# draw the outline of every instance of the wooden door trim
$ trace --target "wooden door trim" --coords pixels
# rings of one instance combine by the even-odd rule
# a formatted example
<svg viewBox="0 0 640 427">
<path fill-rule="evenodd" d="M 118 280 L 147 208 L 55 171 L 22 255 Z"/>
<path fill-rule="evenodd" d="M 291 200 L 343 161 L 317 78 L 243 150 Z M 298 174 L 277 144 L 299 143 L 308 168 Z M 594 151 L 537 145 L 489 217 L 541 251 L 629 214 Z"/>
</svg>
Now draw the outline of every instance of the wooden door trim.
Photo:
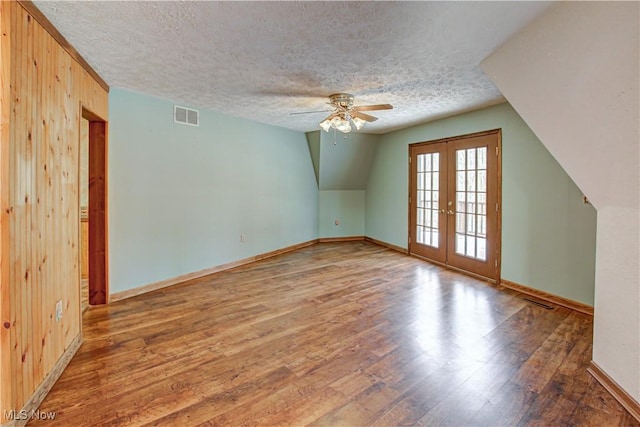
<svg viewBox="0 0 640 427">
<path fill-rule="evenodd" d="M 502 133 L 501 129 L 496 129 L 497 135 L 497 148 L 498 152 L 497 159 L 497 184 L 496 201 L 498 208 L 496 219 L 497 222 L 496 227 L 496 269 L 495 273 L 496 283 L 501 283 L 501 258 L 502 236 L 502 157 Z"/>
<path fill-rule="evenodd" d="M 83 118 L 89 121 L 88 143 L 89 149 L 89 207 L 88 212 L 89 246 L 88 250 L 89 264 L 89 305 L 107 304 L 109 295 L 108 263 L 108 145 L 107 122 L 94 113 L 81 106 Z"/>
<path fill-rule="evenodd" d="M 411 251 L 411 213 L 412 206 L 410 202 L 408 204 L 408 223 L 407 254 L 419 257 L 455 270 L 493 282 L 500 283 L 501 277 L 501 256 L 502 234 L 502 128 L 496 128 L 483 131 L 426 141 L 408 144 L 408 201 L 410 201 L 412 196 L 412 172 L 411 157 L 412 149 L 417 147 L 435 144 L 452 142 L 465 139 L 493 135 L 495 134 L 497 138 L 497 147 L 498 151 L 496 168 L 497 176 L 496 203 L 498 204 L 498 209 L 496 217 L 496 239 L 495 258 L 496 264 L 494 277 L 487 277 L 463 270 L 451 265 L 427 258 Z"/>
<path fill-rule="evenodd" d="M 425 141 L 409 144 L 409 148 L 414 147 L 439 143 L 446 143 L 458 140 L 490 135 L 497 133 L 501 135 L 501 128 L 497 128 L 489 130 L 466 134 L 432 140 Z"/>
</svg>

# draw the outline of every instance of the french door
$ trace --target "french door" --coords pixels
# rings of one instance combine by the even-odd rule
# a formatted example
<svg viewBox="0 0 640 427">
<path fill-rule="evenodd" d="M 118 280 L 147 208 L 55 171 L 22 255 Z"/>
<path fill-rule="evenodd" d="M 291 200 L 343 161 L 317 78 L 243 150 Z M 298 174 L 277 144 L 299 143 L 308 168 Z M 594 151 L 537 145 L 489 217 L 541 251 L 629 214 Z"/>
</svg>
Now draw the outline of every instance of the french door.
<svg viewBox="0 0 640 427">
<path fill-rule="evenodd" d="M 409 252 L 461 270 L 495 280 L 499 279 L 500 238 L 499 234 L 500 206 L 499 201 L 500 130 L 410 145 Z"/>
</svg>

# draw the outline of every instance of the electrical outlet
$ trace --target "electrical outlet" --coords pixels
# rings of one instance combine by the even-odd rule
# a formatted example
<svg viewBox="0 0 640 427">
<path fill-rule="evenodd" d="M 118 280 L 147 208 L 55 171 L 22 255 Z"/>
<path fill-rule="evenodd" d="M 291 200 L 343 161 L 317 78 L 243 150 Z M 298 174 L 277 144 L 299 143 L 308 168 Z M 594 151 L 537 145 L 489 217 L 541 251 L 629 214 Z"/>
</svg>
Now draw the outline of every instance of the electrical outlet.
<svg viewBox="0 0 640 427">
<path fill-rule="evenodd" d="M 340 221 L 339 219 L 335 219 L 334 224 L 336 225 L 334 226 L 338 226 L 340 225 Z"/>
<path fill-rule="evenodd" d="M 245 236 L 246 235 L 242 234 L 240 236 L 240 242 L 245 242 Z"/>
<path fill-rule="evenodd" d="M 63 315 L 63 309 L 62 300 L 58 300 L 56 304 L 56 314 L 55 316 L 57 321 L 61 320 L 61 319 Z"/>
</svg>

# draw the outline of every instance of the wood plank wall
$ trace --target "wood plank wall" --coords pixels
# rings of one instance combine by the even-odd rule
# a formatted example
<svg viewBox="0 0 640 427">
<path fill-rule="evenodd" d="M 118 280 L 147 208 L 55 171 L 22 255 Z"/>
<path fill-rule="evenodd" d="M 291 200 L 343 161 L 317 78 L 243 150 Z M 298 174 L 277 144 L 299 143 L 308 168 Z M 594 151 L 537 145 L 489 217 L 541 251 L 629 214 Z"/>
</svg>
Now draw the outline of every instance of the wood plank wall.
<svg viewBox="0 0 640 427">
<path fill-rule="evenodd" d="M 11 20 L 10 5 L 0 1 L 0 410 L 12 408 L 12 382 L 8 377 L 11 373 L 12 364 L 10 348 L 11 343 L 10 336 L 11 305 L 10 301 L 8 253 L 9 245 L 8 238 L 9 230 L 8 217 L 9 195 L 7 190 L 9 183 L 9 152 L 10 130 L 9 126 L 11 102 L 10 98 L 11 84 L 11 39 L 10 34 Z M 4 415 L 0 413 L 0 422 L 4 421 Z"/>
<path fill-rule="evenodd" d="M 50 26 L 32 5 L 2 1 L 0 5 L 1 64 L 0 137 L 0 297 L 0 313 L 2 324 L 0 331 L 0 410 L 20 410 L 31 397 L 70 345 L 81 333 L 80 290 L 79 146 L 81 114 L 83 106 L 105 120 L 108 120 L 108 87 L 95 79 L 60 40 Z M 63 317 L 59 322 L 55 318 L 55 305 L 59 299 L 63 304 Z"/>
</svg>

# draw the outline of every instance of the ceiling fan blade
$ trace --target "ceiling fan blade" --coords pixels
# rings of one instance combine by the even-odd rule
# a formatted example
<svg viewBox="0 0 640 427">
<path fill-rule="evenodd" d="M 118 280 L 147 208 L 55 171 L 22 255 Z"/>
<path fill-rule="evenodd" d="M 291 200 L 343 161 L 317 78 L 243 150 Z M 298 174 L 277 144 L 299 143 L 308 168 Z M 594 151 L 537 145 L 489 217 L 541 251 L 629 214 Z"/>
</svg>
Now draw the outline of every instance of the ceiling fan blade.
<svg viewBox="0 0 640 427">
<path fill-rule="evenodd" d="M 288 115 L 292 115 L 309 114 L 316 113 L 327 112 L 334 111 L 332 110 L 317 110 L 315 111 L 295 112 L 288 113 L 290 114 Z"/>
<path fill-rule="evenodd" d="M 377 120 L 378 120 L 378 118 L 361 112 L 357 111 L 352 114 L 353 117 L 357 117 L 368 122 L 373 122 Z"/>
<path fill-rule="evenodd" d="M 353 108 L 358 111 L 365 111 L 384 110 L 393 109 L 393 106 L 389 104 L 379 104 L 375 105 L 357 106 L 353 107 Z"/>
</svg>

